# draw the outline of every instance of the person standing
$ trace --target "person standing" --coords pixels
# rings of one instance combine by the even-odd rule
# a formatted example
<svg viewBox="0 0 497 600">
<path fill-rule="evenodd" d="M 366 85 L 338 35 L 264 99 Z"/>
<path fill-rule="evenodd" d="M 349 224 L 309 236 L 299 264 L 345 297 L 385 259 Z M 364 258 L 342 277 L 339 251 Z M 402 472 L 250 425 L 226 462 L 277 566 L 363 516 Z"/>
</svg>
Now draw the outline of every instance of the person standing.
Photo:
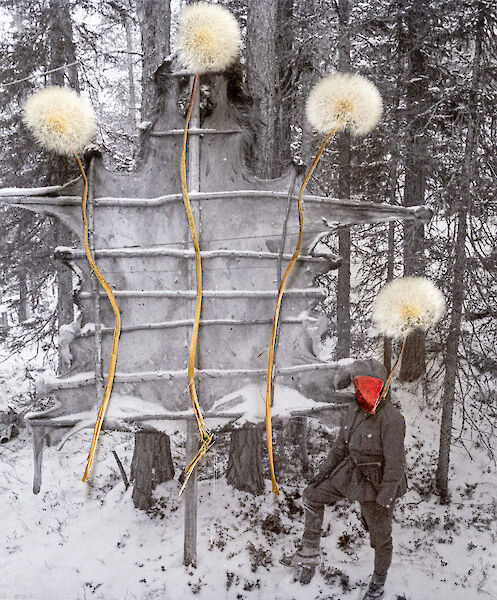
<svg viewBox="0 0 497 600">
<path fill-rule="evenodd" d="M 337 439 L 318 472 L 303 493 L 303 504 L 305 511 L 304 532 L 299 550 L 291 557 L 282 556 L 281 562 L 288 566 L 302 567 L 301 582 L 306 584 L 312 578 L 315 568 L 320 562 L 320 541 L 325 505 L 332 505 L 345 498 L 360 503 L 363 522 L 369 532 L 371 546 L 374 550 L 374 571 L 363 600 L 377 600 L 383 597 L 385 583 L 392 556 L 392 517 L 396 499 L 403 495 L 407 489 L 405 449 L 404 445 L 405 421 L 400 411 L 386 398 L 379 400 L 385 382 L 378 377 L 361 376 L 354 378 L 355 392 L 357 403 L 349 408 L 344 419 Z"/>
</svg>

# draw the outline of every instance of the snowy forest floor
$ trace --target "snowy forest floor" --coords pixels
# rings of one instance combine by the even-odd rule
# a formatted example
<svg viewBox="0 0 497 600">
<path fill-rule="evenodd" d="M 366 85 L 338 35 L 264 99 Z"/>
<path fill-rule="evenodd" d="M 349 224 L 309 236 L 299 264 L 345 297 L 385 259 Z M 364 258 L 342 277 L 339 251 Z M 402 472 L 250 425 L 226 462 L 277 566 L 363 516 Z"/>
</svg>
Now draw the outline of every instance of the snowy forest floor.
<svg viewBox="0 0 497 600">
<path fill-rule="evenodd" d="M 133 448 L 133 435 L 121 433 L 104 434 L 91 483 L 83 486 L 81 478 L 90 441 L 89 430 L 73 436 L 60 451 L 45 449 L 42 490 L 38 496 L 32 494 L 32 445 L 29 429 L 24 428 L 18 437 L 0 447 L 0 500 L 2 518 L 0 532 L 0 600 L 151 600 L 183 598 L 255 599 L 358 600 L 372 571 L 372 554 L 367 535 L 359 521 L 359 505 L 342 503 L 326 510 L 323 543 L 323 563 L 308 587 L 293 581 L 293 571 L 278 564 L 281 553 L 292 551 L 302 532 L 301 492 L 305 484 L 298 458 L 299 448 L 288 444 L 279 479 L 282 496 L 278 503 L 273 502 L 268 481 L 265 496 L 255 496 L 232 489 L 223 478 L 228 448 L 227 437 L 222 437 L 203 463 L 199 487 L 198 568 L 183 567 L 183 505 L 176 480 L 157 487 L 152 508 L 147 513 L 134 508 L 130 489 L 126 492 L 111 451 L 116 450 L 128 472 Z M 497 598 L 497 518 L 495 465 L 481 449 L 471 448 L 471 456 L 457 441 L 452 451 L 451 504 L 441 505 L 432 490 L 438 440 L 438 410 L 422 406 L 414 390 L 396 389 L 407 423 L 407 441 L 410 491 L 397 504 L 394 519 L 394 557 L 387 584 L 386 600 L 472 600 Z M 23 405 L 18 392 L 25 374 L 3 372 L 0 364 L 1 404 Z M 310 419 L 309 452 L 314 468 L 329 446 L 330 434 Z M 173 454 L 178 474 L 184 460 L 184 434 L 180 431 L 173 439 Z"/>
</svg>

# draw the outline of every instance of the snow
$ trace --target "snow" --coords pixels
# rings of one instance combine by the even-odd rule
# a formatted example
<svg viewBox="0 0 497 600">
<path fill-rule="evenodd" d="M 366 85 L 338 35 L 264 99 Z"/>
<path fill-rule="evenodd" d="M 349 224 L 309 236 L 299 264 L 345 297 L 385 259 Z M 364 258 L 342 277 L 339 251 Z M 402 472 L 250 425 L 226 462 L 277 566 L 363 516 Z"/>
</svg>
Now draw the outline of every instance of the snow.
<svg viewBox="0 0 497 600">
<path fill-rule="evenodd" d="M 18 406 L 30 401 L 35 391 L 35 382 L 46 372 L 47 367 L 43 365 L 42 357 L 38 355 L 36 349 L 30 346 L 24 348 L 19 354 L 11 355 L 0 347 L 0 411 L 5 411 L 9 405 Z"/>
<path fill-rule="evenodd" d="M 359 600 L 372 570 L 372 551 L 359 519 L 358 505 L 342 502 L 325 511 L 322 566 L 306 588 L 293 581 L 293 572 L 277 563 L 282 552 L 291 552 L 303 531 L 301 495 L 305 482 L 298 464 L 299 449 L 288 442 L 284 450 L 294 453 L 279 481 L 282 496 L 276 503 L 266 478 L 266 494 L 255 497 L 227 486 L 224 476 L 229 443 L 220 436 L 199 469 L 198 568 L 183 567 L 183 499 L 178 497 L 179 485 L 175 480 L 161 485 L 154 491 L 154 503 L 147 513 L 134 508 L 130 490 L 125 491 L 112 451 L 116 451 L 129 474 L 133 445 L 133 434 L 113 432 L 102 435 L 91 481 L 85 486 L 80 481 L 92 432 L 86 430 L 69 439 L 61 451 L 45 449 L 41 494 L 32 495 L 32 448 L 29 428 L 24 428 L 19 437 L 1 446 L 0 477 L 0 502 L 3 510 L 0 534 L 1 600 L 154 600 L 176 598 L 243 600 L 269 598 L 276 600 Z M 457 415 L 453 425 L 470 449 L 471 457 L 458 440 L 454 443 L 451 455 L 451 504 L 441 505 L 431 489 L 438 446 L 439 412 L 432 397 L 429 406 L 413 383 L 393 390 L 406 418 L 410 489 L 396 507 L 394 523 L 394 555 L 384 600 L 485 600 L 495 598 L 497 519 L 495 466 L 483 448 L 475 447 Z M 218 400 L 217 410 L 243 409 L 247 418 L 261 416 L 265 397 L 263 388 L 248 386 Z M 2 400 L 16 407 L 19 402 L 18 390 L 30 389 L 18 360 L 0 364 Z M 285 386 L 276 385 L 274 415 L 316 404 Z M 321 428 L 310 418 L 309 445 L 313 467 L 329 448 Z M 178 472 L 184 465 L 184 426 L 173 421 L 172 452 Z M 132 410 L 149 411 L 148 402 L 124 395 L 116 405 L 122 415 Z M 281 441 L 276 442 L 276 452 L 282 452 Z"/>
<path fill-rule="evenodd" d="M 106 413 L 106 419 L 117 419 L 125 417 L 134 417 L 144 415 L 171 415 L 179 417 L 193 415 L 193 410 L 183 411 L 172 411 L 164 408 L 156 403 L 149 402 L 137 396 L 117 394 L 112 394 L 112 401 L 108 406 Z M 84 420 L 91 419 L 95 420 L 95 410 L 63 415 L 57 419 L 61 421 L 67 420 L 70 421 L 75 419 Z M 30 417 L 34 414 L 30 412 Z"/>
<path fill-rule="evenodd" d="M 60 358 L 65 368 L 68 369 L 72 362 L 72 355 L 70 347 L 74 339 L 81 331 L 81 311 L 77 310 L 73 321 L 67 324 L 62 325 L 59 329 L 58 338 L 58 346 Z"/>
<path fill-rule="evenodd" d="M 238 419 L 237 424 L 260 422 L 265 419 L 265 409 L 266 387 L 263 382 L 262 384 L 250 384 L 224 396 L 213 404 L 212 412 L 242 413 L 242 417 Z M 294 389 L 280 384 L 275 384 L 273 406 L 271 412 L 273 418 L 290 416 L 293 411 L 311 409 L 329 405 L 328 403 L 316 402 L 307 398 Z"/>
</svg>

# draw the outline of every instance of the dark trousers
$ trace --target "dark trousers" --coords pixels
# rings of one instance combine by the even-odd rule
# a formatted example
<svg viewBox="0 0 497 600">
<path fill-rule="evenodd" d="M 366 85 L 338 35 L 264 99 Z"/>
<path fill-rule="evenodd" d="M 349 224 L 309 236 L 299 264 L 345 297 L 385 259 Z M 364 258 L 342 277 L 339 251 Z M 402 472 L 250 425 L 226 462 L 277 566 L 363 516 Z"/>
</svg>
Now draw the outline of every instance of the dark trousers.
<svg viewBox="0 0 497 600">
<path fill-rule="evenodd" d="M 392 559 L 392 525 L 393 505 L 388 509 L 374 502 L 360 502 L 361 510 L 369 531 L 371 547 L 375 550 L 374 571 L 378 576 L 386 575 Z M 319 548 L 325 505 L 332 505 L 345 497 L 334 485 L 332 479 L 327 479 L 321 483 L 308 486 L 303 492 L 303 503 L 305 510 L 305 523 L 302 544 L 312 548 Z"/>
</svg>

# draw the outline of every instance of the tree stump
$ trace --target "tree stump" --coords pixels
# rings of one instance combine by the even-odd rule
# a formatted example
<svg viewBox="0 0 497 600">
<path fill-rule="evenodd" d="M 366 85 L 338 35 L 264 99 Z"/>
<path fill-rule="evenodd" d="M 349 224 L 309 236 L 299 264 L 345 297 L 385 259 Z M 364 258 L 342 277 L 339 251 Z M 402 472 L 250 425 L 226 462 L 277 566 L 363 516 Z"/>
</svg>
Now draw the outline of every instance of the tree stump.
<svg viewBox="0 0 497 600">
<path fill-rule="evenodd" d="M 288 436 L 293 448 L 293 452 L 295 461 L 300 460 L 303 474 L 305 475 L 310 471 L 311 467 L 308 451 L 308 421 L 307 417 L 299 417 L 290 418 L 288 429 Z"/>
<path fill-rule="evenodd" d="M 262 473 L 262 430 L 252 425 L 232 431 L 231 435 L 230 452 L 226 476 L 228 483 L 232 485 L 237 489 L 250 492 L 255 495 L 261 494 L 264 489 L 264 481 Z"/>
<path fill-rule="evenodd" d="M 131 467 L 130 479 L 134 482 L 132 498 L 135 506 L 144 510 L 150 507 L 152 498 L 152 491 L 161 483 L 173 479 L 174 475 L 174 467 L 171 454 L 170 437 L 163 433 L 137 432 L 135 436 L 135 444 Z"/>
</svg>

